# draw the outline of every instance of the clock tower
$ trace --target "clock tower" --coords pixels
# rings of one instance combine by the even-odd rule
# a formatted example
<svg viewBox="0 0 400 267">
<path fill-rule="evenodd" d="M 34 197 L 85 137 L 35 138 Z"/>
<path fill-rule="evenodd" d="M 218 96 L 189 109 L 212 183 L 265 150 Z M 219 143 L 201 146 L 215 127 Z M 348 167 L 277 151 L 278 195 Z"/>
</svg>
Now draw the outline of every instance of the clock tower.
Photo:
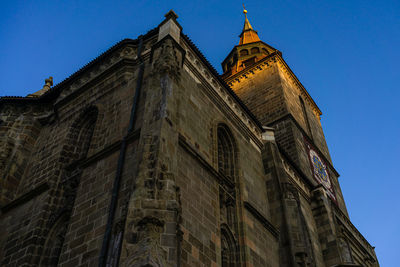
<svg viewBox="0 0 400 267">
<path fill-rule="evenodd" d="M 257 32 L 250 24 L 246 10 L 244 10 L 245 20 L 238 45 L 235 46 L 222 63 L 223 72 L 222 78 L 264 126 L 266 133 L 270 132 L 273 137 L 266 139 L 262 153 L 272 222 L 281 232 L 279 247 L 280 266 L 354 266 L 346 264 L 357 262 L 367 263 L 354 244 L 355 238 L 350 236 L 345 224 L 351 225 L 338 179 L 339 175 L 332 162 L 321 124 L 321 111 L 316 103 L 285 61 L 280 51 L 260 39 Z M 369 244 L 362 248 L 370 253 L 369 258 L 374 259 L 374 250 Z M 376 260 L 371 260 L 369 266 L 376 266 Z"/>
<path fill-rule="evenodd" d="M 314 185 L 322 185 L 327 193 L 343 212 L 347 213 L 338 180 L 339 175 L 333 166 L 321 124 L 321 117 L 322 113 L 313 99 L 282 57 L 282 52 L 260 40 L 257 31 L 253 29 L 247 17 L 247 11 L 244 10 L 245 20 L 239 43 L 235 46 L 222 63 L 223 73 L 223 78 L 263 125 L 274 129 L 276 142 L 280 150 L 309 180 L 308 182 Z"/>
</svg>

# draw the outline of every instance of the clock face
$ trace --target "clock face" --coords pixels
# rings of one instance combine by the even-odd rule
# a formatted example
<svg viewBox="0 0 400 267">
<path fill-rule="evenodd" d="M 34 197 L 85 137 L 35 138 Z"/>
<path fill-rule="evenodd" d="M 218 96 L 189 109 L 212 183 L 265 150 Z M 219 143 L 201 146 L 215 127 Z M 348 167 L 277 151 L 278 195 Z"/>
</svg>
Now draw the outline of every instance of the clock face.
<svg viewBox="0 0 400 267">
<path fill-rule="evenodd" d="M 326 189 L 325 191 L 330 198 L 336 203 L 336 197 L 334 189 L 331 183 L 327 166 L 325 162 L 314 148 L 306 138 L 304 138 L 305 146 L 306 146 L 306 150 L 308 153 L 310 165 L 312 171 L 312 175 L 314 178 L 318 183 L 324 185 L 322 186 Z"/>
<path fill-rule="evenodd" d="M 331 189 L 331 185 L 329 177 L 326 166 L 315 151 L 311 149 L 310 150 L 310 157 L 311 161 L 314 171 L 314 175 L 316 179 L 328 189 Z"/>
</svg>

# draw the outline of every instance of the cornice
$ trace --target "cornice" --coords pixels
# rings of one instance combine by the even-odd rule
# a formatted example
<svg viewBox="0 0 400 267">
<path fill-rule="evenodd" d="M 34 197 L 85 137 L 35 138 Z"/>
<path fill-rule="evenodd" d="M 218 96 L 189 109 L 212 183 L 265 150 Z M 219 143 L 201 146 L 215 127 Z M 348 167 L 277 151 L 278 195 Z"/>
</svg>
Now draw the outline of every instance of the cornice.
<svg viewBox="0 0 400 267">
<path fill-rule="evenodd" d="M 244 69 L 227 78 L 225 78 L 225 82 L 230 86 L 231 86 L 236 83 L 240 82 L 244 79 L 250 78 L 248 77 L 264 69 L 264 67 L 268 67 L 271 61 L 276 62 L 276 56 L 281 52 L 277 51 L 276 51 L 256 62 Z"/>
<path fill-rule="evenodd" d="M 293 164 L 293 162 L 289 159 L 287 155 L 283 154 L 284 153 L 282 149 L 278 146 L 278 149 L 282 157 L 281 160 L 283 168 L 288 175 L 289 180 L 294 184 L 306 201 L 310 203 L 310 192 L 314 187 L 310 181 L 310 178 L 309 178 L 302 172 L 298 170 L 297 166 Z"/>
<path fill-rule="evenodd" d="M 53 105 L 59 108 L 59 107 L 64 105 L 70 101 L 74 99 L 75 96 L 82 93 L 88 89 L 92 86 L 111 74 L 112 74 L 114 70 L 117 70 L 126 66 L 130 66 L 134 67 L 138 64 L 136 60 L 126 59 L 121 59 L 114 63 L 114 62 L 107 66 L 107 65 L 99 69 L 104 69 L 100 72 L 92 75 L 83 76 L 82 79 L 77 81 L 67 88 L 63 90 L 62 94 L 60 94 L 57 100 Z M 102 93 L 107 93 L 106 91 Z"/>
<path fill-rule="evenodd" d="M 206 95 L 208 95 L 210 100 L 216 103 L 217 109 L 219 109 L 227 118 L 233 122 L 232 125 L 236 127 L 243 135 L 250 139 L 254 141 L 260 151 L 262 147 L 261 135 L 261 131 L 256 130 L 244 113 L 243 114 L 237 111 L 237 106 L 233 105 L 232 101 L 229 101 L 229 96 L 225 95 L 220 91 L 216 90 L 205 78 L 193 64 L 187 60 L 185 60 L 185 67 L 187 67 L 187 71 L 191 72 L 196 78 L 199 82 L 199 86 L 205 91 Z"/>
<path fill-rule="evenodd" d="M 335 205 L 330 205 L 334 207 L 333 212 L 338 222 L 343 225 L 346 230 L 349 234 L 353 236 L 359 245 L 359 247 L 363 248 L 364 252 L 368 254 L 369 254 L 369 256 L 375 260 L 376 258 L 374 251 L 374 248 L 357 229 L 346 215 Z"/>
<path fill-rule="evenodd" d="M 318 119 L 322 114 L 321 110 L 319 108 L 307 91 L 285 61 L 284 60 L 280 51 L 275 51 L 261 60 L 256 62 L 250 66 L 227 78 L 224 80 L 231 86 L 237 83 L 242 81 L 240 80 L 246 79 L 260 71 L 264 70 L 264 67 L 268 67 L 270 62 L 280 63 L 282 68 L 287 73 L 299 90 L 304 99 L 311 105 L 313 112 L 317 115 Z"/>
<path fill-rule="evenodd" d="M 223 175 L 219 172 L 199 153 L 196 150 L 186 139 L 180 132 L 178 138 L 178 143 L 180 146 L 200 163 L 220 184 L 225 184 L 229 186 L 229 187 L 233 187 L 234 185 L 227 177 Z"/>
<path fill-rule="evenodd" d="M 262 145 L 261 138 L 262 129 L 258 128 L 259 122 L 254 120 L 251 115 L 248 114 L 248 110 L 245 110 L 239 102 L 230 94 L 226 87 L 221 85 L 213 74 L 201 62 L 197 57 L 195 57 L 191 50 L 186 48 L 186 57 L 184 64 L 200 83 L 208 89 L 207 91 L 211 94 L 213 100 L 216 101 L 229 112 L 224 111 L 229 117 L 233 119 L 242 126 L 241 128 L 247 131 L 247 135 L 254 141 L 255 141 L 261 150 Z"/>
<path fill-rule="evenodd" d="M 240 45 L 235 45 L 222 62 L 223 65 L 231 56 L 232 56 L 233 52 L 239 48 L 240 47 L 246 47 L 259 44 L 262 44 L 266 46 L 272 50 L 276 52 L 281 53 L 281 52 L 268 44 L 262 41 L 255 41 L 257 42 L 248 43 Z"/>
<path fill-rule="evenodd" d="M 278 58 L 280 63 L 282 63 L 282 65 L 286 71 L 287 74 L 291 77 L 294 82 L 298 87 L 299 88 L 302 95 L 307 102 L 311 105 L 314 112 L 317 116 L 319 119 L 322 114 L 321 110 L 319 108 L 313 99 L 294 73 L 290 68 L 281 55 L 279 55 Z"/>
<path fill-rule="evenodd" d="M 244 206 L 269 232 L 273 235 L 276 240 L 279 240 L 279 236 L 280 232 L 273 224 L 248 201 L 244 201 Z"/>
<path fill-rule="evenodd" d="M 191 55 L 196 55 L 199 60 L 203 63 L 207 70 L 205 74 L 211 77 L 211 83 L 216 86 L 218 86 L 219 90 L 225 90 L 235 101 L 251 119 L 251 120 L 260 131 L 264 131 L 261 124 L 256 117 L 242 101 L 230 87 L 221 77 L 214 67 L 210 63 L 205 57 L 202 53 L 190 39 L 188 36 L 182 33 L 181 36 L 182 38 L 191 49 L 192 50 L 187 52 L 187 54 L 191 52 Z M 189 56 L 190 59 L 190 53 Z"/>
<path fill-rule="evenodd" d="M 104 64 L 104 61 L 108 59 L 110 55 L 111 55 L 126 45 L 138 46 L 139 38 L 136 39 L 125 39 L 117 43 L 95 58 L 68 77 L 59 83 L 54 86 L 48 91 L 39 97 L 10 96 L 6 96 L 0 97 L 0 102 L 30 102 L 51 102 L 57 98 L 64 88 L 69 86 L 75 82 L 85 73 L 94 67 L 100 64 Z M 157 35 L 158 30 L 158 26 L 146 33 L 143 37 L 144 40 L 147 41 Z M 130 51 L 129 53 L 124 56 L 129 56 Z M 144 51 L 145 54 L 149 51 Z"/>
<path fill-rule="evenodd" d="M 301 132 L 302 134 L 310 144 L 312 144 L 322 158 L 328 165 L 337 177 L 341 176 L 340 175 L 330 162 L 314 142 L 308 135 L 304 130 L 293 116 L 293 115 L 289 113 L 279 118 L 278 119 L 267 124 L 268 127 L 273 127 L 275 124 L 285 120 L 290 119 L 296 126 Z"/>
</svg>

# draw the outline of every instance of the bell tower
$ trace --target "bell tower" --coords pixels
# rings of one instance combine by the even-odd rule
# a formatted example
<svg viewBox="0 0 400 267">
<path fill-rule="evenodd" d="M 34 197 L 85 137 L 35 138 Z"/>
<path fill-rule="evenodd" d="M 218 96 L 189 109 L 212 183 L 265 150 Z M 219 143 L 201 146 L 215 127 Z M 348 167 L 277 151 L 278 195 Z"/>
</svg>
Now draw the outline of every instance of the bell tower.
<svg viewBox="0 0 400 267">
<path fill-rule="evenodd" d="M 322 113 L 313 99 L 284 60 L 281 52 L 270 45 L 262 41 L 251 25 L 247 16 L 247 10 L 244 10 L 245 20 L 241 34 L 239 44 L 235 46 L 222 63 L 223 72 L 222 77 L 226 82 L 241 99 L 264 126 L 272 127 L 275 131 L 275 140 L 280 150 L 305 176 L 309 178 L 307 182 L 315 186 L 322 184 L 331 198 L 343 212 L 347 213 L 338 180 L 339 175 L 333 166 L 320 121 Z"/>
<path fill-rule="evenodd" d="M 257 32 L 252 27 L 247 17 L 247 10 L 244 9 L 243 12 L 245 16 L 245 20 L 242 32 L 239 36 L 240 38 L 239 44 L 235 46 L 226 58 L 222 63 L 222 67 L 224 72 L 223 77 L 229 77 L 241 71 L 259 61 L 277 50 L 276 49 L 261 41 L 259 37 Z"/>
</svg>

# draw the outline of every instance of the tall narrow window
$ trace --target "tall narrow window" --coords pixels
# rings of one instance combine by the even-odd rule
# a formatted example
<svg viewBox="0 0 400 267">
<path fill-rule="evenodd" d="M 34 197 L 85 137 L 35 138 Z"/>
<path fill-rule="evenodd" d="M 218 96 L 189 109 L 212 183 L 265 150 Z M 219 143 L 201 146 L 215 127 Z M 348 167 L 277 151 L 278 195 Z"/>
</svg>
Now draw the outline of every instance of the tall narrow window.
<svg viewBox="0 0 400 267">
<path fill-rule="evenodd" d="M 220 205 L 221 243 L 221 259 L 222 267 L 234 267 L 239 260 L 237 259 L 240 255 L 238 246 L 235 241 L 235 237 L 234 233 L 238 234 L 238 226 L 236 208 L 236 191 L 235 187 L 236 167 L 236 161 L 237 155 L 235 142 L 232 133 L 226 125 L 220 124 L 217 129 L 218 157 L 218 172 L 230 180 L 233 184 L 225 184 L 227 183 L 220 184 L 219 190 L 220 198 L 219 197 Z"/>
<path fill-rule="evenodd" d="M 222 124 L 218 126 L 217 134 L 218 138 L 218 171 L 222 174 L 229 178 L 234 182 L 235 172 L 235 148 L 233 139 L 230 130 L 224 125 Z"/>
<path fill-rule="evenodd" d="M 235 241 L 232 234 L 231 235 L 230 231 L 225 228 L 221 228 L 221 259 L 222 267 L 234 267 L 235 265 L 235 256 L 236 248 Z"/>
<path fill-rule="evenodd" d="M 50 229 L 46 239 L 40 262 L 40 266 L 57 266 L 67 230 L 79 183 L 81 173 L 81 169 L 78 168 L 68 171 L 64 168 L 63 172 L 63 179 L 62 184 L 64 188 L 63 203 L 60 208 L 64 211 L 60 217 L 50 226 Z M 73 123 L 67 136 L 66 143 L 61 152 L 61 156 L 59 160 L 66 166 L 75 161 L 86 157 L 89 149 L 98 113 L 97 108 L 91 107 L 83 112 L 83 114 Z"/>
<path fill-rule="evenodd" d="M 299 99 L 301 104 L 304 120 L 307 126 L 309 134 L 310 134 L 310 138 L 313 139 L 313 136 L 310 124 L 307 113 L 306 109 L 305 104 L 301 96 L 299 96 Z"/>
<path fill-rule="evenodd" d="M 85 111 L 83 116 L 78 119 L 71 127 L 67 142 L 68 142 L 67 147 L 73 150 L 67 152 L 72 152 L 71 156 L 68 160 L 76 160 L 85 157 L 88 152 L 91 141 L 98 112 L 96 107 L 90 107 Z"/>
<path fill-rule="evenodd" d="M 67 230 L 69 215 L 68 213 L 63 213 L 51 228 L 45 244 L 43 253 L 40 262 L 39 266 L 57 266 L 63 243 L 65 234 Z"/>
</svg>

